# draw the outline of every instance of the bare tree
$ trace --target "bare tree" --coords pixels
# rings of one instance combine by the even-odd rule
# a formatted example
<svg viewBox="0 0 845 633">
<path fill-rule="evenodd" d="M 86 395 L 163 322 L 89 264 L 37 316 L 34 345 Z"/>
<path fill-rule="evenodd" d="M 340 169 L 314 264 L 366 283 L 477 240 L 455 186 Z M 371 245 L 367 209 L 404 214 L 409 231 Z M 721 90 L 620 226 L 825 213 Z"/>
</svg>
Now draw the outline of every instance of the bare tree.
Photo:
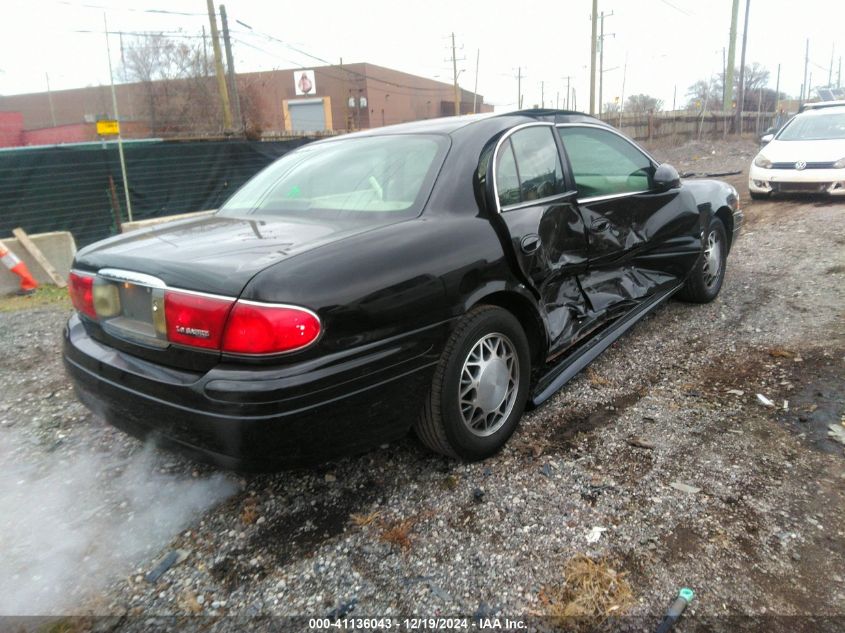
<svg viewBox="0 0 845 633">
<path fill-rule="evenodd" d="M 687 105 L 687 109 L 691 111 L 703 112 L 705 109 L 709 111 L 720 110 L 722 105 L 721 91 L 712 78 L 710 79 L 702 79 L 696 82 L 688 88 L 686 95 L 689 99 Z"/>
<path fill-rule="evenodd" d="M 603 113 L 612 114 L 618 114 L 620 110 L 620 106 L 618 102 L 612 101 L 613 102 L 608 102 L 603 105 Z"/>
<path fill-rule="evenodd" d="M 660 111 L 663 105 L 663 101 L 649 95 L 644 94 L 630 95 L 626 101 L 624 107 L 624 112 L 635 113 L 645 113 L 650 111 L 655 112 Z"/>
<path fill-rule="evenodd" d="M 767 102 L 766 91 L 770 76 L 770 71 L 756 61 L 751 64 L 745 66 L 744 77 L 744 102 L 743 111 L 756 110 L 760 96 L 760 91 L 763 91 L 763 109 L 769 111 L 766 106 Z M 714 83 L 714 90 L 719 95 L 723 94 L 724 78 L 723 73 L 718 73 Z M 733 94 L 738 96 L 739 88 L 739 67 L 734 71 L 734 79 Z M 774 109 L 774 91 L 769 89 L 771 108 Z"/>
<path fill-rule="evenodd" d="M 149 118 L 151 131 L 153 136 L 180 134 L 205 134 L 221 131 L 220 114 L 211 79 L 212 71 L 203 52 L 201 44 L 191 45 L 175 38 L 168 37 L 160 33 L 141 35 L 129 43 L 124 52 L 125 64 L 123 71 L 127 80 L 139 82 L 144 85 L 146 114 Z"/>
</svg>

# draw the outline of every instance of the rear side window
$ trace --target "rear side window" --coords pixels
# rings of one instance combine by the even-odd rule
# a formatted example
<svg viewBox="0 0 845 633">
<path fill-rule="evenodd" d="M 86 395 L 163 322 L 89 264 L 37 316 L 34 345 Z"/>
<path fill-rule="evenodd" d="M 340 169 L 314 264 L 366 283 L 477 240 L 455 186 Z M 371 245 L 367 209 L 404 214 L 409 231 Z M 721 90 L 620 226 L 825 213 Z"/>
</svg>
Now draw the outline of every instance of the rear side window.
<svg viewBox="0 0 845 633">
<path fill-rule="evenodd" d="M 644 192 L 650 189 L 654 168 L 650 159 L 633 145 L 622 137 L 610 131 L 589 127 L 560 127 L 558 130 L 570 161 L 579 197 L 590 197 L 626 193 Z"/>
<path fill-rule="evenodd" d="M 513 150 L 509 139 L 499 149 L 497 169 L 497 185 L 499 202 L 502 207 L 521 202 L 520 184 Z"/>
<path fill-rule="evenodd" d="M 496 177 L 496 181 L 500 205 L 504 207 L 521 202 L 525 202 L 549 197 L 564 192 L 563 172 L 553 130 L 548 126 L 532 126 L 516 132 L 499 148 Z"/>
</svg>

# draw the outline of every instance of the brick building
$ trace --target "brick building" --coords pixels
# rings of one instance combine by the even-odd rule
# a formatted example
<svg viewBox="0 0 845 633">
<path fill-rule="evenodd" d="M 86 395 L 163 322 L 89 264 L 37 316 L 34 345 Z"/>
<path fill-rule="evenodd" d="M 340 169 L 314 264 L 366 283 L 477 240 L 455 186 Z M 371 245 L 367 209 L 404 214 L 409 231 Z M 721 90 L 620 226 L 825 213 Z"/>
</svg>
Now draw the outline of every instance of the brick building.
<svg viewBox="0 0 845 633">
<path fill-rule="evenodd" d="M 453 85 L 366 63 L 353 64 L 237 74 L 237 85 L 245 125 L 254 135 L 272 136 L 310 132 L 340 132 L 455 114 Z M 137 138 L 179 136 L 213 135 L 221 133 L 219 101 L 214 76 L 193 80 L 120 84 L 115 87 L 124 136 Z M 0 146 L 86 141 L 97 140 L 95 121 L 113 118 L 110 86 L 97 86 L 40 93 L 0 96 Z M 484 103 L 482 96 L 460 90 L 460 113 L 491 112 L 493 107 Z M 166 108 L 161 104 L 164 97 L 168 99 Z M 191 108 L 199 103 L 202 109 Z"/>
</svg>

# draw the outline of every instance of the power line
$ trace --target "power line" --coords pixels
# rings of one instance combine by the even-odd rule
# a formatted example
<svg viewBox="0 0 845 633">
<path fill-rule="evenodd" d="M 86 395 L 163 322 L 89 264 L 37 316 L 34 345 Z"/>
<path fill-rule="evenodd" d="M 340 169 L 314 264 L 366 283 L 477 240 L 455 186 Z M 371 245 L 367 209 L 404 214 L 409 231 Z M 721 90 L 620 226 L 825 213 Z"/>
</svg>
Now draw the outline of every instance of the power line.
<svg viewBox="0 0 845 633">
<path fill-rule="evenodd" d="M 417 92 L 423 91 L 432 92 L 440 92 L 445 88 L 428 88 L 409 85 L 395 82 L 371 76 L 363 72 L 344 67 L 344 72 L 356 75 L 360 78 L 394 87 L 407 89 Z M 282 40 L 253 29 L 250 31 L 236 31 L 232 30 L 233 33 L 246 34 L 263 37 L 270 41 L 284 46 L 289 49 L 321 62 L 329 66 L 335 66 L 333 63 L 318 56 L 308 53 L 290 45 Z M 269 56 L 274 54 L 264 50 Z M 240 24 L 245 24 L 236 20 Z M 301 64 L 297 65 L 304 68 Z"/>
<path fill-rule="evenodd" d="M 694 13 L 689 11 L 674 4 L 668 0 L 661 0 L 662 3 L 668 6 L 681 13 L 691 17 L 695 15 Z"/>
<path fill-rule="evenodd" d="M 138 37 L 144 37 L 158 35 L 176 39 L 203 39 L 203 35 L 191 35 L 178 32 L 156 31 L 119 31 L 109 30 L 107 35 L 124 35 Z M 103 31 L 98 31 L 82 29 L 77 29 L 70 31 L 74 33 L 103 35 Z"/>
<path fill-rule="evenodd" d="M 83 3 L 72 2 L 65 0 L 53 0 L 57 3 L 75 8 L 83 8 L 112 11 L 116 10 L 121 11 L 125 11 L 141 13 L 186 16 L 207 16 L 207 13 L 185 12 L 162 9 L 141 9 L 126 7 L 120 7 Z"/>
</svg>

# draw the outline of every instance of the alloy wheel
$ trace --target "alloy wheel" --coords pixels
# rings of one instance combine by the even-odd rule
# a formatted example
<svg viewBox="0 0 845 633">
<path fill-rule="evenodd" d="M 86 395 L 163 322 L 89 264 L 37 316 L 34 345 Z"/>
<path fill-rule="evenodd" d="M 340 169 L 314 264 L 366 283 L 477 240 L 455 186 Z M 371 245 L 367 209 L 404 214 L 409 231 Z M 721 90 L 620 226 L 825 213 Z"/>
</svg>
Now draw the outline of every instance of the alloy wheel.
<svg viewBox="0 0 845 633">
<path fill-rule="evenodd" d="M 519 361 L 514 345 L 508 337 L 500 333 L 490 333 L 481 338 L 471 349 L 463 364 L 459 389 L 460 408 L 463 421 L 469 431 L 477 436 L 484 437 L 491 435 L 501 428 L 511 412 L 516 401 L 519 381 Z"/>
<path fill-rule="evenodd" d="M 721 271 L 722 248 L 720 238 L 716 231 L 711 231 L 708 236 L 704 252 L 704 259 L 702 271 L 704 282 L 708 289 L 713 287 L 718 281 Z"/>
</svg>

